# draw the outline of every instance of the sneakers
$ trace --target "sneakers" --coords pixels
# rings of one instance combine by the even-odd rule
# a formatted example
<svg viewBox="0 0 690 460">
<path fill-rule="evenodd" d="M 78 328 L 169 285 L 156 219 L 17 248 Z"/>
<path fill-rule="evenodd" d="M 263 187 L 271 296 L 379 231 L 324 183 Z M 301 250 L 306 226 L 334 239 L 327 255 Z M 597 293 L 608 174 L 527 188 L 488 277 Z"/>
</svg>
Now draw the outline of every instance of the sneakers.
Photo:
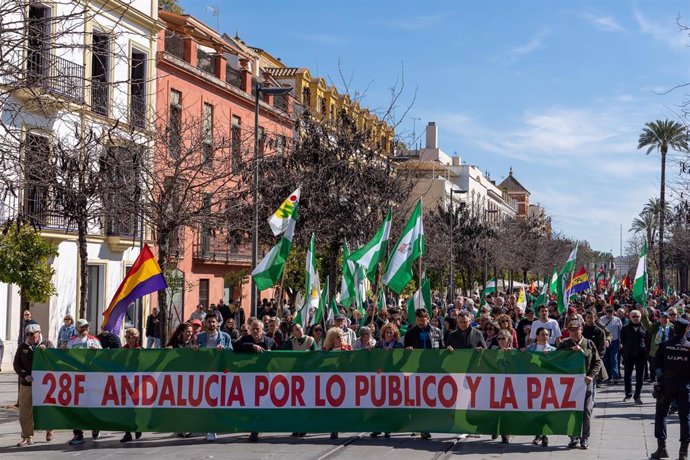
<svg viewBox="0 0 690 460">
<path fill-rule="evenodd" d="M 571 438 L 571 439 L 567 446 L 568 449 L 572 449 L 577 447 L 578 443 L 578 438 L 574 437 L 576 438 Z"/>
<path fill-rule="evenodd" d="M 584 450 L 587 450 L 589 447 L 588 439 L 586 438 L 581 438 L 580 443 L 580 448 Z"/>
<path fill-rule="evenodd" d="M 338 439 L 339 435 L 337 432 L 332 432 L 330 435 L 330 439 Z"/>
<path fill-rule="evenodd" d="M 643 403 L 643 401 L 639 398 L 637 398 L 634 400 L 636 405 L 642 405 Z"/>
<path fill-rule="evenodd" d="M 510 436 L 506 435 L 502 435 L 501 438 L 501 443 L 504 444 L 508 444 L 510 441 Z"/>
<path fill-rule="evenodd" d="M 216 433 L 208 433 L 206 437 L 206 441 L 209 442 L 215 442 L 217 438 L 217 437 Z"/>
<path fill-rule="evenodd" d="M 96 430 L 92 431 L 92 438 L 95 439 L 99 439 L 100 437 L 100 432 L 99 430 Z"/>
<path fill-rule="evenodd" d="M 133 440 L 133 438 L 130 432 L 126 432 L 120 441 L 122 443 L 124 443 L 129 442 Z"/>
<path fill-rule="evenodd" d="M 72 446 L 84 444 L 85 441 L 83 435 L 76 435 L 67 443 L 70 445 L 74 445 Z"/>
<path fill-rule="evenodd" d="M 542 435 L 541 445 L 544 447 L 548 447 L 549 443 L 548 437 L 544 435 L 543 437 Z"/>
<path fill-rule="evenodd" d="M 135 432 L 135 439 L 139 440 L 142 436 L 142 432 Z"/>
<path fill-rule="evenodd" d="M 391 437 L 391 433 L 389 432 L 385 432 L 384 435 L 385 438 L 389 438 Z"/>
<path fill-rule="evenodd" d="M 421 439 L 426 440 L 430 440 L 431 438 L 431 434 L 427 432 L 420 433 Z"/>
<path fill-rule="evenodd" d="M 251 432 L 248 439 L 249 439 L 250 442 L 257 442 L 259 438 L 258 432 Z"/>
<path fill-rule="evenodd" d="M 623 400 L 623 402 L 628 402 L 633 398 L 630 396 L 625 396 Z"/>
<path fill-rule="evenodd" d="M 536 435 L 532 442 L 532 444 L 536 446 L 540 444 L 542 440 L 542 436 L 540 435 L 537 436 Z"/>
<path fill-rule="evenodd" d="M 371 436 L 369 437 L 376 438 L 382 433 L 380 432 L 373 432 L 369 435 Z"/>
</svg>

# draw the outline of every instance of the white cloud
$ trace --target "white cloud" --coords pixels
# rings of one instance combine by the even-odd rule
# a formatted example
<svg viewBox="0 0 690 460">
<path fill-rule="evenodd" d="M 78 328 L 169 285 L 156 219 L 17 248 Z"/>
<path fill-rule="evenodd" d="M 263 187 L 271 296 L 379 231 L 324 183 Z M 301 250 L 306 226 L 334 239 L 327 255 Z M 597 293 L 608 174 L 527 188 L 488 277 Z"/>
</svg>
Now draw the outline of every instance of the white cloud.
<svg viewBox="0 0 690 460">
<path fill-rule="evenodd" d="M 585 14 L 584 18 L 589 24 L 602 31 L 609 32 L 625 32 L 625 28 L 621 24 L 617 22 L 615 18 L 604 16 L 599 16 L 592 14 Z"/>
<path fill-rule="evenodd" d="M 510 52 L 510 58 L 514 61 L 530 54 L 541 48 L 545 38 L 549 35 L 547 30 L 542 30 L 534 35 L 527 43 L 514 47 Z"/>
<path fill-rule="evenodd" d="M 663 23 L 656 22 L 642 14 L 638 9 L 634 9 L 633 14 L 642 32 L 674 49 L 687 49 L 690 44 L 690 40 L 687 35 L 688 32 L 680 31 L 675 21 L 670 18 Z"/>
</svg>

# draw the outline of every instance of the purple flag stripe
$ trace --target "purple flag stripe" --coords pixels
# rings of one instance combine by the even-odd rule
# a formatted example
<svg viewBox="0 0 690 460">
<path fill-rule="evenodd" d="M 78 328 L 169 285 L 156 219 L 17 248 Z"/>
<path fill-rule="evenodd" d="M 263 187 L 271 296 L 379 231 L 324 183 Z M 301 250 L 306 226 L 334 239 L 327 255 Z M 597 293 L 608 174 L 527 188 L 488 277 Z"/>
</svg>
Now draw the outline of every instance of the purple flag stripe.
<svg viewBox="0 0 690 460">
<path fill-rule="evenodd" d="M 137 299 L 153 292 L 163 289 L 167 287 L 163 274 L 159 274 L 151 277 L 137 285 L 131 292 L 114 306 L 109 315 L 106 323 L 102 329 L 108 330 L 116 334 L 120 332 L 123 317 L 125 316 L 127 307 Z"/>
</svg>

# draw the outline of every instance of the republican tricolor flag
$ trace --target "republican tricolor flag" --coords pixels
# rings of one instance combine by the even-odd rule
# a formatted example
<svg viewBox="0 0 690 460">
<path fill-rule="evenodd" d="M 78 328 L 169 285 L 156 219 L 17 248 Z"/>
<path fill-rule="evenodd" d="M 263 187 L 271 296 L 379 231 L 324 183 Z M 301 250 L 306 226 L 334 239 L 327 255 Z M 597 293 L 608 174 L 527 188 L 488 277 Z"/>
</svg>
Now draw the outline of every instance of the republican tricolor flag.
<svg viewBox="0 0 690 460">
<path fill-rule="evenodd" d="M 103 320 L 101 328 L 119 336 L 123 320 L 128 306 L 136 300 L 148 294 L 168 288 L 163 274 L 153 254 L 146 243 L 142 249 L 134 264 L 127 273 L 112 299 L 108 307 L 103 313 Z"/>
</svg>

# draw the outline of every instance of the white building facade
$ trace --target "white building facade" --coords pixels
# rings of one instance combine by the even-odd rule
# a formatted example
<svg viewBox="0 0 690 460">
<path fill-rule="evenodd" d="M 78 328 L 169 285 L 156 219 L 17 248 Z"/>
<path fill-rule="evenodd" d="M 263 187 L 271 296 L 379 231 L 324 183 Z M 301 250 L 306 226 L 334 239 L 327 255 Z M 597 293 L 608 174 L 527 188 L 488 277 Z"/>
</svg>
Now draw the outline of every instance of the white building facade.
<svg viewBox="0 0 690 460">
<path fill-rule="evenodd" d="M 43 335 L 55 343 L 64 316 L 68 314 L 77 319 L 81 283 L 76 228 L 55 203 L 59 200 L 54 191 L 31 164 L 49 164 L 68 150 L 81 158 L 95 170 L 99 168 L 99 155 L 136 155 L 150 147 L 151 138 L 148 134 L 155 114 L 155 59 L 158 6 L 157 0 L 113 0 L 91 1 L 51 0 L 28 2 L 14 0 L 17 6 L 4 20 L 16 24 L 25 24 L 12 38 L 17 44 L 14 52 L 0 58 L 4 68 L 16 67 L 15 77 L 3 71 L 0 95 L 2 150 L 16 161 L 4 167 L 3 187 L 13 189 L 1 195 L 0 224 L 22 217 L 39 229 L 43 237 L 57 244 L 59 254 L 51 262 L 55 272 L 53 280 L 57 293 L 45 303 L 31 305 L 32 316 L 42 327 Z M 135 211 L 111 215 L 105 199 L 96 199 L 101 203 L 91 207 L 95 210 L 88 220 L 87 256 L 88 274 L 85 317 L 91 322 L 93 334 L 99 329 L 101 315 L 139 252 L 140 220 Z M 21 301 L 18 286 L 0 284 L 0 336 L 6 346 L 2 369 L 11 368 L 11 360 L 20 335 Z"/>
</svg>

